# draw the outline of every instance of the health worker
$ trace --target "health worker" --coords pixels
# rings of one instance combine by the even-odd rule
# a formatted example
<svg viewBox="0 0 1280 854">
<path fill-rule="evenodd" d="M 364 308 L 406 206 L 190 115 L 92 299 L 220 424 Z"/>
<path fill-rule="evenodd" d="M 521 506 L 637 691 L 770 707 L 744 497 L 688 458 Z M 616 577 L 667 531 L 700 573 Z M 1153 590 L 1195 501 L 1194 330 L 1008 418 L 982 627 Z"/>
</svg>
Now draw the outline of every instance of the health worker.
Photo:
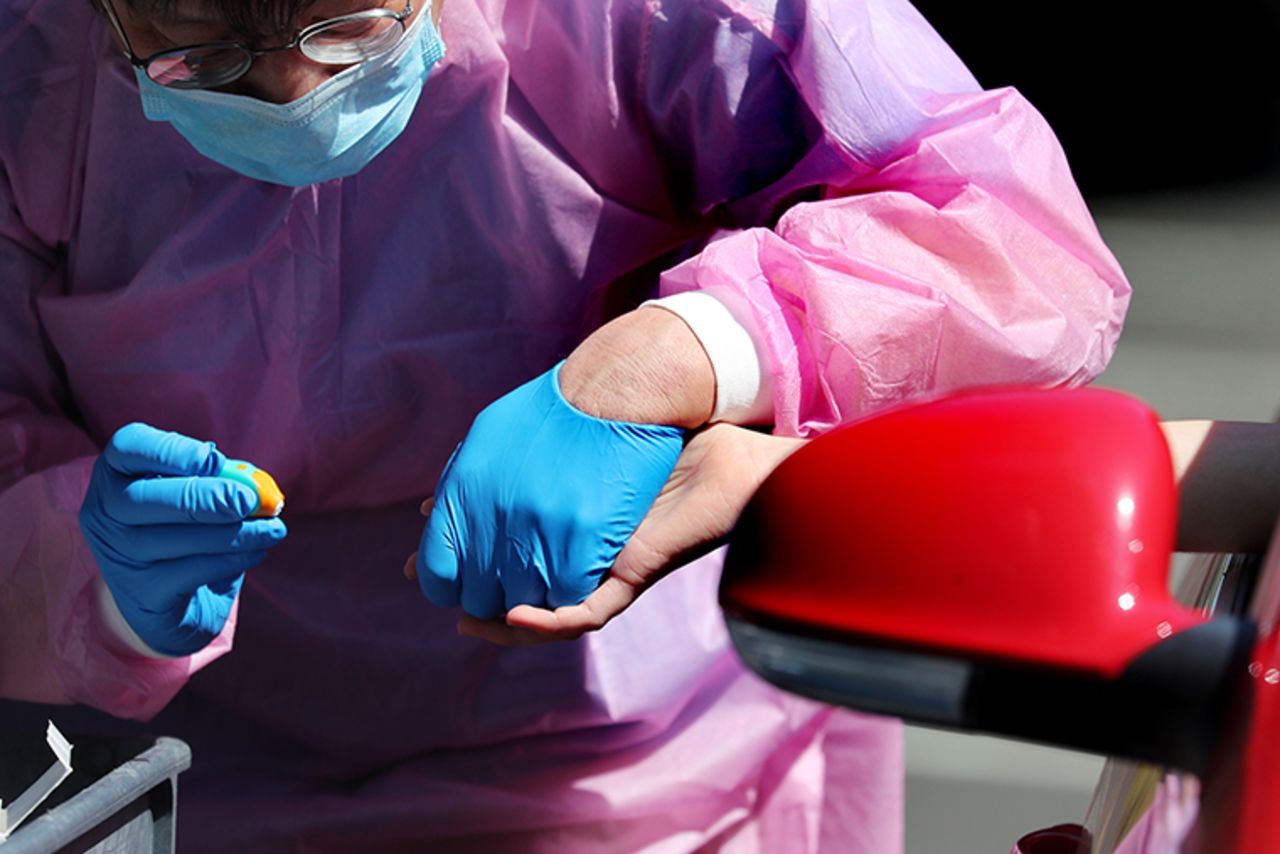
<svg viewBox="0 0 1280 854">
<path fill-rule="evenodd" d="M 903 0 L 453 0 L 431 7 L 391 0 L 7 0 L 0 12 L 0 685 L 8 727 L 53 716 L 66 731 L 166 733 L 191 744 L 195 763 L 180 779 L 180 851 L 896 851 L 902 847 L 900 725 L 787 697 L 747 674 L 731 652 L 716 601 L 719 545 L 755 486 L 800 440 L 906 398 L 982 383 L 1083 384 L 1102 370 L 1115 347 L 1130 289 L 1095 228 L 1050 128 L 1015 90 L 984 91 L 920 15 Z M 258 517 L 254 489 L 224 476 L 229 456 L 271 473 L 287 498 L 282 517 Z"/>
</svg>

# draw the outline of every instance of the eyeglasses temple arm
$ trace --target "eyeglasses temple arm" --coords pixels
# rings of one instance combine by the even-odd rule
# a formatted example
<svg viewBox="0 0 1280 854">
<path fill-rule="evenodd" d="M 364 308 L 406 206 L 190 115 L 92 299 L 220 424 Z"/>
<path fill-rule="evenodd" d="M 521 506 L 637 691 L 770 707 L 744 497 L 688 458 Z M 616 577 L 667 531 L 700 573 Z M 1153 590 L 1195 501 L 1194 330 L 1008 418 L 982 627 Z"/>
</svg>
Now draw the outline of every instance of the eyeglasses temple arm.
<svg viewBox="0 0 1280 854">
<path fill-rule="evenodd" d="M 122 25 L 113 7 L 111 0 L 102 0 L 102 6 L 110 23 L 125 46 L 125 53 L 132 65 L 141 66 L 144 64 L 134 51 Z"/>
</svg>

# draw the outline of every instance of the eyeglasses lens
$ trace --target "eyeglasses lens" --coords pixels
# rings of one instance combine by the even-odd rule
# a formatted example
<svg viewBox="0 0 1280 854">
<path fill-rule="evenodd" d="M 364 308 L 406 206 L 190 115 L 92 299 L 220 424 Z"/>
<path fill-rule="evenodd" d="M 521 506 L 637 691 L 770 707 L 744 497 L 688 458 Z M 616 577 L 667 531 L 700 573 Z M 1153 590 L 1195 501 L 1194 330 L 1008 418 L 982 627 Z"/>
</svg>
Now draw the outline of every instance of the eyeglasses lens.
<svg viewBox="0 0 1280 854">
<path fill-rule="evenodd" d="M 359 63 L 384 54 L 397 44 L 406 29 L 396 14 L 375 11 L 336 20 L 331 25 L 322 25 L 307 33 L 297 46 L 304 55 L 315 62 L 328 65 L 349 65 Z M 193 47 L 155 56 L 147 63 L 146 72 L 151 80 L 163 86 L 181 89 L 211 88 L 227 84 L 244 74 L 252 64 L 254 55 L 248 49 L 235 45 L 224 44 Z"/>
<path fill-rule="evenodd" d="M 147 64 L 146 73 L 155 83 L 172 88 L 207 88 L 221 85 L 239 77 L 251 62 L 252 58 L 247 52 L 237 47 L 208 46 L 188 49 L 155 57 Z"/>
<path fill-rule="evenodd" d="M 405 29 L 396 17 L 389 15 L 372 15 L 338 22 L 309 34 L 300 43 L 299 48 L 304 55 L 316 62 L 339 65 L 359 63 L 376 57 L 386 52 L 396 45 Z"/>
</svg>

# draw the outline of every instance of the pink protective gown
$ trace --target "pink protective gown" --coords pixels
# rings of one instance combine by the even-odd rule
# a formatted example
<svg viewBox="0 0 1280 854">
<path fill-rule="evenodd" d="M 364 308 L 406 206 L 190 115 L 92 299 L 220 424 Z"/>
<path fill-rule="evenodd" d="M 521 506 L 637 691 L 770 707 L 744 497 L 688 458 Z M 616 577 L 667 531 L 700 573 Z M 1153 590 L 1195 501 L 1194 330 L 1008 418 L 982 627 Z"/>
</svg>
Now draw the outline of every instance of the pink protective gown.
<svg viewBox="0 0 1280 854">
<path fill-rule="evenodd" d="M 656 293 L 701 288 L 735 294 L 755 315 L 780 433 L 811 434 L 909 395 L 983 382 L 1084 383 L 1105 366 L 1120 328 L 1130 291 L 1077 193 L 1060 149 L 1040 116 L 1013 90 L 986 92 L 905 1 L 817 0 L 808 3 L 447 0 L 441 29 L 449 52 L 430 78 L 408 130 L 358 176 L 297 190 L 247 180 L 201 157 L 168 125 L 145 122 L 131 71 L 85 0 L 7 0 L 0 9 L 0 513 L 0 693 L 36 702 L 79 702 L 189 740 L 196 760 L 180 785 L 182 851 L 560 850 L 684 851 L 715 843 L 730 851 L 894 851 L 901 847 L 901 758 L 897 723 L 834 712 L 778 693 L 744 672 L 729 648 L 714 597 L 719 562 L 714 557 L 672 574 L 605 630 L 574 643 L 506 650 L 455 635 L 456 613 L 433 608 L 399 572 L 422 528 L 416 507 L 479 408 L 559 360 L 600 320 Z M 93 458 L 114 429 L 135 419 L 205 439 L 272 472 L 287 492 L 290 535 L 246 581 L 236 626 L 192 659 L 152 661 L 112 653 L 91 603 L 94 567 L 75 520 Z"/>
</svg>

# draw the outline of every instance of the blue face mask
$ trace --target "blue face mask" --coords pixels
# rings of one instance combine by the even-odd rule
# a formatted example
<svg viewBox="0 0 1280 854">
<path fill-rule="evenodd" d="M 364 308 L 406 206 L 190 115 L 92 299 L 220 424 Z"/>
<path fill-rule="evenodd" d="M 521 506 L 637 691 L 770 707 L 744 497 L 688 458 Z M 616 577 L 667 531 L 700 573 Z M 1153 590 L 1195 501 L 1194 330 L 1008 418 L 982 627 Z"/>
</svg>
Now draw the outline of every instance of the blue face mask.
<svg viewBox="0 0 1280 854">
<path fill-rule="evenodd" d="M 245 176 L 272 183 L 298 187 L 354 174 L 364 167 L 402 132 L 407 125 L 432 66 L 444 55 L 444 44 L 431 21 L 429 7 L 419 14 L 398 44 L 388 52 L 339 73 L 299 99 L 280 105 L 245 96 L 205 90 L 180 90 L 163 87 L 150 80 L 141 69 L 135 69 L 145 115 L 149 120 L 168 122 L 203 155 Z"/>
</svg>

